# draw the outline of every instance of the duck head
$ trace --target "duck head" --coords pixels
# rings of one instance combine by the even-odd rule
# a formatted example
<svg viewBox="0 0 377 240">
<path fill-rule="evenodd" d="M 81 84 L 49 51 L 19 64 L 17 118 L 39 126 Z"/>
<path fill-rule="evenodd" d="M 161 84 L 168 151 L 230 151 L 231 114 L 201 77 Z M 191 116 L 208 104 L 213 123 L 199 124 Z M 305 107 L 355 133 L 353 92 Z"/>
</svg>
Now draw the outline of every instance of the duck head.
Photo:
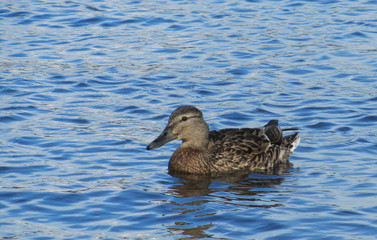
<svg viewBox="0 0 377 240">
<path fill-rule="evenodd" d="M 154 149 L 160 147 L 169 142 L 178 139 L 182 140 L 182 146 L 201 147 L 208 147 L 208 141 L 209 128 L 206 122 L 204 121 L 202 112 L 195 107 L 191 106 L 183 106 L 178 108 L 170 115 L 169 120 L 167 125 L 161 134 L 153 141 L 147 146 L 148 150 Z"/>
</svg>

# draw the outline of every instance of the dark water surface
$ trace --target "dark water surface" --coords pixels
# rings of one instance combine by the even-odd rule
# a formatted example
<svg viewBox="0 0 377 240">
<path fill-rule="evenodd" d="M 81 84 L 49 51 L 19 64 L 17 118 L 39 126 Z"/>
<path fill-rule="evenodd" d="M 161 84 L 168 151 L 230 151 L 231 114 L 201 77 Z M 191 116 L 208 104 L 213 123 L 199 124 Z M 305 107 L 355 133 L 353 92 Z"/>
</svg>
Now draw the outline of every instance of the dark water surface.
<svg viewBox="0 0 377 240">
<path fill-rule="evenodd" d="M 223 0 L 197 1 L 136 1 L 94 0 L 70 1 L 19 0 L 0 2 L 0 238 L 9 239 L 319 239 L 376 239 L 377 230 L 377 1 L 340 1 L 334 0 L 312 1 L 227 1 Z M 168 159 L 179 143 L 172 143 L 150 152 L 144 148 L 163 128 L 171 111 L 183 104 L 194 105 L 201 109 L 212 129 L 261 126 L 271 119 L 279 119 L 282 127 L 299 127 L 303 140 L 290 160 L 295 166 L 280 175 L 249 174 L 245 176 L 230 176 L 226 179 L 187 181 L 167 174 Z"/>
</svg>

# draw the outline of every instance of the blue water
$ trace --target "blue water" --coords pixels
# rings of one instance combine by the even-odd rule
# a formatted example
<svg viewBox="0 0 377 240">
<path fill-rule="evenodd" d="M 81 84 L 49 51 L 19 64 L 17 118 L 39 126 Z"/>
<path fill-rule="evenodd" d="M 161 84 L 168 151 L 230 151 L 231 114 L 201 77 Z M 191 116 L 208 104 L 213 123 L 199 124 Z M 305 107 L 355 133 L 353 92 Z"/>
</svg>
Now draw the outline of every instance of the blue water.
<svg viewBox="0 0 377 240">
<path fill-rule="evenodd" d="M 211 0 L 207 1 L 136 1 L 94 0 L 70 1 L 19 0 L 0 2 L 0 238 L 9 239 L 303 239 L 375 239 L 377 229 L 377 1 L 298 0 L 294 1 Z M 186 103 L 200 108 L 211 129 L 261 126 L 271 119 L 278 119 L 283 127 L 299 127 L 302 139 L 291 159 L 294 167 L 278 175 L 261 175 L 255 174 L 211 180 L 189 181 L 171 176 L 167 172 L 168 160 L 179 142 L 151 151 L 144 149 L 163 129 L 171 112 L 177 107 Z"/>
</svg>

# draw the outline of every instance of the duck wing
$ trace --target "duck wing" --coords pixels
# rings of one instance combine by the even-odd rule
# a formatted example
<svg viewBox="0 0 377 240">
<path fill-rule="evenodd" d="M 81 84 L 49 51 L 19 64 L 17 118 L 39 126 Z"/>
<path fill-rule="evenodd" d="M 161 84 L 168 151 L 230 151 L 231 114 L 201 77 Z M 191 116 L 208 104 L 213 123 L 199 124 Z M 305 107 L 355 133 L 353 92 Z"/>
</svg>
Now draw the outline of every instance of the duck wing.
<svg viewBox="0 0 377 240">
<path fill-rule="evenodd" d="M 210 131 L 209 136 L 210 141 L 209 146 L 209 150 L 215 154 L 227 153 L 240 154 L 240 155 L 244 154 L 259 153 L 263 151 L 270 143 L 262 128 L 241 128 L 239 129 L 224 129 L 220 130 Z"/>
<path fill-rule="evenodd" d="M 224 129 L 210 132 L 209 137 L 210 141 L 209 146 L 209 161 L 213 168 L 220 172 L 226 169 L 239 170 L 252 170 L 273 168 L 281 163 L 287 163 L 289 157 L 292 153 L 294 149 L 298 145 L 299 139 L 298 133 L 293 134 L 286 137 L 282 135 L 283 130 L 278 126 L 278 121 L 272 120 L 263 127 L 259 128 Z"/>
<path fill-rule="evenodd" d="M 212 164 L 212 169 L 216 171 L 221 172 L 232 170 L 244 170 L 249 168 L 256 156 L 262 155 L 268 149 L 271 144 L 269 139 L 264 133 L 263 128 L 257 128 L 253 129 L 247 128 L 241 129 L 224 129 L 216 131 L 211 131 L 209 135 L 210 139 L 209 148 L 209 154 L 208 159 L 211 166 Z M 259 166 L 255 166 L 255 168 L 260 168 Z"/>
<path fill-rule="evenodd" d="M 241 154 L 250 154 L 252 153 L 257 154 L 265 151 L 271 144 L 280 145 L 282 144 L 283 140 L 282 130 L 279 126 L 277 120 L 272 120 L 263 127 L 259 128 L 250 128 L 228 129 L 224 129 L 220 130 L 210 131 L 209 136 L 210 142 L 209 149 L 212 149 L 218 153 L 223 152 L 229 152 Z"/>
</svg>

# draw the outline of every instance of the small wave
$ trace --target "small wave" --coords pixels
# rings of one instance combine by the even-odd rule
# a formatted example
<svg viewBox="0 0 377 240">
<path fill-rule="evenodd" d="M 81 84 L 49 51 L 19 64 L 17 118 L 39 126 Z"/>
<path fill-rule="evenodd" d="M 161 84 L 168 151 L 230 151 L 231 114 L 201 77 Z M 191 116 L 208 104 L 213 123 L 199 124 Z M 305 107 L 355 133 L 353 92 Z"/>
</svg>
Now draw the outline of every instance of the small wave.
<svg viewBox="0 0 377 240">
<path fill-rule="evenodd" d="M 56 121 L 69 123 L 80 124 L 89 124 L 90 122 L 89 120 L 81 118 L 52 118 L 52 120 Z"/>
</svg>

